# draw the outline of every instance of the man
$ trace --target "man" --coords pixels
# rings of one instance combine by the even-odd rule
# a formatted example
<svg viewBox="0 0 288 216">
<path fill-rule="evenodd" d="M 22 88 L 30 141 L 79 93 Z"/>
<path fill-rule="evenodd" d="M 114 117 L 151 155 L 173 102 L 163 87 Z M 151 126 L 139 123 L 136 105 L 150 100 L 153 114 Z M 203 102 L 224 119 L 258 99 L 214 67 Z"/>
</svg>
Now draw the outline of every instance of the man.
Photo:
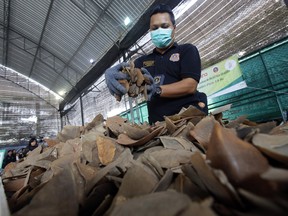
<svg viewBox="0 0 288 216">
<path fill-rule="evenodd" d="M 28 146 L 26 148 L 28 152 L 32 151 L 38 147 L 38 142 L 36 138 L 32 137 L 29 141 Z"/>
<path fill-rule="evenodd" d="M 197 86 L 199 82 L 201 74 L 201 63 L 199 54 L 197 48 L 191 44 L 187 44 L 179 45 L 174 41 L 175 37 L 175 19 L 172 10 L 167 6 L 162 4 L 154 8 L 150 16 L 150 32 L 152 41 L 155 47 L 152 53 L 136 59 L 134 63 L 136 68 L 141 68 L 143 74 L 153 81 L 148 90 L 148 100 L 147 104 L 149 115 L 149 124 L 164 120 L 163 116 L 168 116 L 178 113 L 182 107 L 186 107 L 193 105 L 203 112 L 208 113 L 207 104 L 207 98 L 205 94 L 197 92 Z M 107 85 L 112 95 L 123 95 L 127 91 L 116 81 L 122 79 L 127 79 L 127 75 L 118 72 L 127 64 L 123 63 L 105 71 L 105 76 Z"/>
<path fill-rule="evenodd" d="M 8 150 L 7 154 L 3 162 L 2 167 L 4 169 L 6 165 L 7 165 L 12 162 L 15 162 L 16 160 L 17 159 L 13 157 L 13 151 L 12 150 Z"/>
</svg>

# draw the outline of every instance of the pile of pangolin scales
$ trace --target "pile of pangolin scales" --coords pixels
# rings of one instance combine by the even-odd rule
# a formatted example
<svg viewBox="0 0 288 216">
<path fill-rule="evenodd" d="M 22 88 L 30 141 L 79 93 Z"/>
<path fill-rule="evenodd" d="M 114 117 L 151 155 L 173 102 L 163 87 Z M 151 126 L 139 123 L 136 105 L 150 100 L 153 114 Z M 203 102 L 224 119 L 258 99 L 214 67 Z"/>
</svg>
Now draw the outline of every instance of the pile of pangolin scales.
<svg viewBox="0 0 288 216">
<path fill-rule="evenodd" d="M 120 71 L 123 73 L 128 74 L 129 78 L 129 80 L 124 79 L 122 80 L 118 80 L 118 81 L 121 85 L 125 87 L 126 90 L 129 97 L 136 97 L 141 94 L 143 95 L 146 101 L 147 101 L 147 85 L 151 85 L 151 83 L 149 79 L 145 76 L 143 74 L 140 68 L 135 68 L 135 67 L 134 63 L 131 60 L 129 67 L 122 67 L 124 68 Z M 117 101 L 121 101 L 122 96 L 116 95 L 115 93 L 114 97 L 115 97 Z"/>
<path fill-rule="evenodd" d="M 154 127 L 147 124 L 132 124 L 125 119 L 117 116 L 104 120 L 101 114 L 96 116 L 93 121 L 84 126 L 65 126 L 55 140 L 46 140 L 50 147 L 39 147 L 33 151 L 22 161 L 18 163 L 11 163 L 5 168 L 5 172 L 2 178 L 10 209 L 12 215 L 82 215 L 156 215 L 203 215 L 207 216 L 214 215 L 286 215 L 288 210 L 287 200 L 288 176 L 288 124 L 277 126 L 275 122 L 270 122 L 258 124 L 241 117 L 233 121 L 222 121 L 221 114 L 206 116 L 194 107 L 190 107 L 173 116 L 167 116 L 163 122 L 158 122 Z"/>
</svg>

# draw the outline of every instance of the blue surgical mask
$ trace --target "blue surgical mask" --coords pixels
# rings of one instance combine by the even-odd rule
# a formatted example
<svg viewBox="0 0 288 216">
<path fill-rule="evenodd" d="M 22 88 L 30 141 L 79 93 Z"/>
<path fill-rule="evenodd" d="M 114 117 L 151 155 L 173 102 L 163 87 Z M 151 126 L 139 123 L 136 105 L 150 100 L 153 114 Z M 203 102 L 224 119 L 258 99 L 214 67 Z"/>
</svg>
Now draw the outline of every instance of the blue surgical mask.
<svg viewBox="0 0 288 216">
<path fill-rule="evenodd" d="M 159 28 L 150 32 L 152 41 L 154 45 L 158 48 L 164 48 L 168 46 L 171 43 L 172 39 L 171 35 L 173 30 L 170 28 Z"/>
</svg>

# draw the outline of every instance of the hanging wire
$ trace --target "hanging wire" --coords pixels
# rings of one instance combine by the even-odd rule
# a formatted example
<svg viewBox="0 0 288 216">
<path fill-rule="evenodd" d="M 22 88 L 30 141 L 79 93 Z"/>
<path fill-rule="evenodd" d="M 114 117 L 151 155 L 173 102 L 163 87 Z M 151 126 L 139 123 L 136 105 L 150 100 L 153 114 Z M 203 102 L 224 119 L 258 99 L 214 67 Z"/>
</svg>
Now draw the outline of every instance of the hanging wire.
<svg viewBox="0 0 288 216">
<path fill-rule="evenodd" d="M 247 86 L 247 88 L 259 90 L 270 92 L 272 92 L 280 94 L 284 94 L 288 95 L 288 92 L 284 92 L 273 90 L 264 89 L 260 88 Z"/>
</svg>

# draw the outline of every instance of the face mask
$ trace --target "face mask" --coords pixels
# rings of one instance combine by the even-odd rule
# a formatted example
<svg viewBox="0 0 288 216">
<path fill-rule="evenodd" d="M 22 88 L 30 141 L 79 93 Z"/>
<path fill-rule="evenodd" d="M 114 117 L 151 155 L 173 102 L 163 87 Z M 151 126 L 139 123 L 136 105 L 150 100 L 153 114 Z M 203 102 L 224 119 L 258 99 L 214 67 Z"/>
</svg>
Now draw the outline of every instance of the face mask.
<svg viewBox="0 0 288 216">
<path fill-rule="evenodd" d="M 171 35 L 173 30 L 169 28 L 163 29 L 164 28 L 159 28 L 150 32 L 152 41 L 154 45 L 158 48 L 163 48 L 167 47 L 170 44 L 172 40 Z"/>
</svg>

